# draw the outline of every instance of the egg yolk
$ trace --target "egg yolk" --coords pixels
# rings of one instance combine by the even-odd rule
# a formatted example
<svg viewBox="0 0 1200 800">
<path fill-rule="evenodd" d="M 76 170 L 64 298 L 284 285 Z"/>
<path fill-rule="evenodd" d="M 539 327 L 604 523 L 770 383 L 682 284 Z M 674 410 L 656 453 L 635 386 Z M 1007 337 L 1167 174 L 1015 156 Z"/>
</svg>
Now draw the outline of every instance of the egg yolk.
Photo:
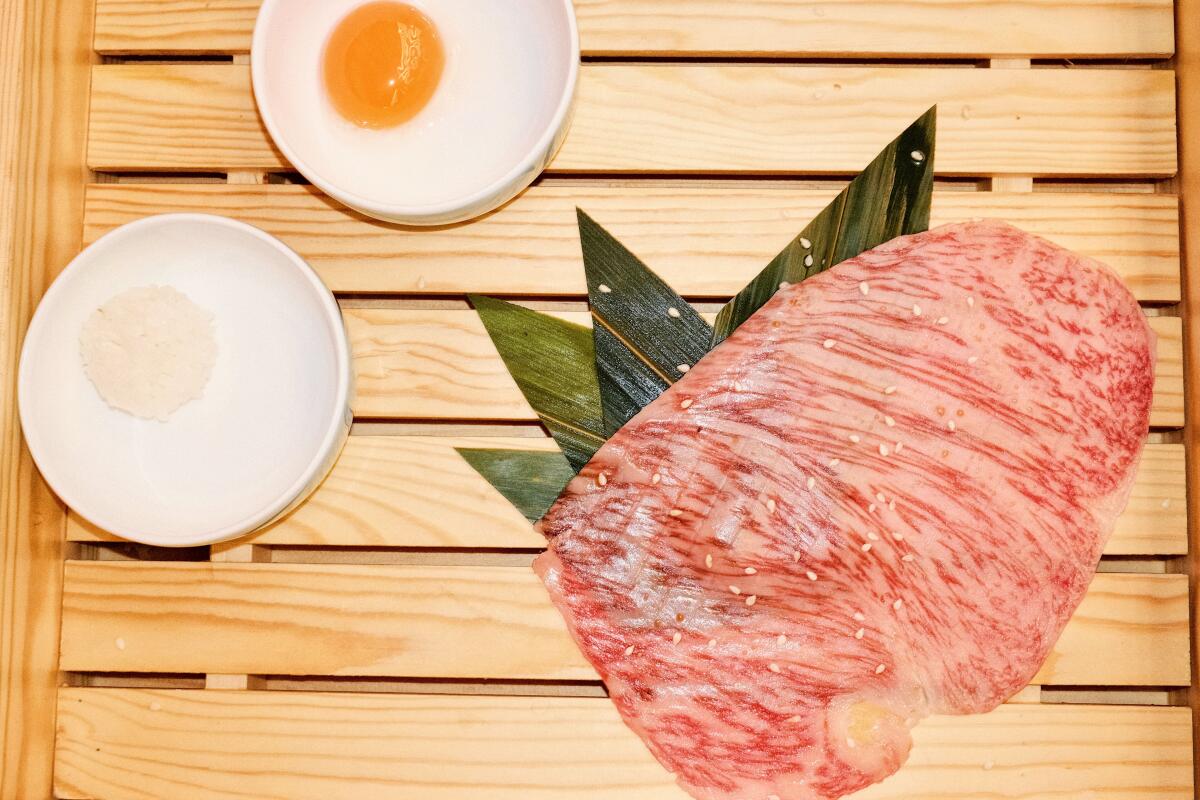
<svg viewBox="0 0 1200 800">
<path fill-rule="evenodd" d="M 323 61 L 326 90 L 335 109 L 350 122 L 366 128 L 389 128 L 410 120 L 424 108 L 436 90 L 444 68 L 444 50 L 437 30 L 429 18 L 412 6 L 395 2 L 373 2 L 355 9 L 338 24 L 326 45 Z"/>
</svg>

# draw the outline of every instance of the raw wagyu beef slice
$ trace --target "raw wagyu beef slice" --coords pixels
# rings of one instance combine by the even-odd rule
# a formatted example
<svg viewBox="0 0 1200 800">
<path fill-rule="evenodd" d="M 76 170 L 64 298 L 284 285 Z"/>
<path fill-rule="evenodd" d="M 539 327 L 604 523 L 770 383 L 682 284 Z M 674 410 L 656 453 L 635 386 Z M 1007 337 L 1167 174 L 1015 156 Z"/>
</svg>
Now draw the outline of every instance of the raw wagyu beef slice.
<svg viewBox="0 0 1200 800">
<path fill-rule="evenodd" d="M 623 427 L 570 484 L 539 525 L 550 547 L 534 564 L 583 652 L 603 677 L 623 718 L 689 793 L 706 800 L 800 800 L 841 797 L 898 770 L 910 749 L 910 728 L 929 713 L 964 714 L 991 710 L 1031 680 L 1084 594 L 1115 519 L 1126 502 L 1149 419 L 1154 338 L 1135 300 L 1108 269 L 1003 223 L 958 224 L 895 240 L 779 293 L 684 377 Z"/>
</svg>

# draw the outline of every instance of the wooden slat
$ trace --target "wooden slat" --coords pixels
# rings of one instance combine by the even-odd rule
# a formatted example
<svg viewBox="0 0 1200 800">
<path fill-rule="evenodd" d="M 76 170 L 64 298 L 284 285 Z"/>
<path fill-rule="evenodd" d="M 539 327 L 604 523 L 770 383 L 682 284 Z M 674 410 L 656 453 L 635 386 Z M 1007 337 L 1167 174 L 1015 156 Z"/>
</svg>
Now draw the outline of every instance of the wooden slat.
<svg viewBox="0 0 1200 800">
<path fill-rule="evenodd" d="M 61 690 L 56 777 L 57 796 L 70 799 L 147 800 L 176 797 L 234 800 L 272 797 L 293 800 L 359 800 L 365 797 L 401 800 L 688 800 L 605 699 L 423 696 L 288 692 L 223 692 L 78 688 Z M 913 729 L 915 745 L 907 766 L 886 781 L 852 797 L 856 800 L 949 800 L 1085 798 L 1096 800 L 1186 800 L 1192 797 L 1190 717 L 1188 709 L 1014 704 L 977 717 L 932 717 Z"/>
<path fill-rule="evenodd" d="M 1129 57 L 1168 56 L 1174 47 L 1171 5 L 1167 0 L 1142 0 L 1132 3 L 1102 0 L 1066 4 L 1053 0 L 1000 5 L 986 0 L 955 0 L 918 4 L 894 0 L 826 0 L 819 5 L 761 0 L 575 0 L 583 52 L 590 55 L 657 55 L 890 56 L 906 58 L 921 56 Z M 99 0 L 95 48 L 108 53 L 232 53 L 248 52 L 258 0 L 176 0 L 168 4 L 143 0 Z"/>
<path fill-rule="evenodd" d="M 354 352 L 357 397 L 354 408 L 359 417 L 378 418 L 533 420 L 537 419 L 505 367 L 477 315 L 471 310 L 431 310 L 355 308 L 343 312 Z M 1151 425 L 1178 428 L 1183 420 L 1181 319 L 1155 316 L 1148 320 L 1160 338 Z M 584 312 L 563 312 L 561 316 L 583 324 L 590 324 L 590 316 Z"/>
<path fill-rule="evenodd" d="M 379 546 L 398 547 L 498 549 L 541 549 L 545 540 L 454 451 L 455 446 L 554 450 L 552 439 L 479 437 L 352 436 L 332 473 L 308 501 L 282 521 L 252 538 L 254 545 L 241 545 L 234 549 L 267 545 Z M 1144 449 L 1130 503 L 1119 519 L 1105 551 L 1107 555 L 1177 555 L 1187 551 L 1184 467 L 1184 448 L 1177 444 L 1148 444 Z M 68 524 L 68 538 L 77 541 L 116 540 L 72 514 Z"/>
<path fill-rule="evenodd" d="M 216 213 L 236 217 L 280 237 L 310 262 L 335 292 L 458 294 L 469 292 L 562 296 L 586 293 L 575 216 L 576 205 L 588 211 L 686 297 L 729 297 L 739 290 L 842 188 L 799 189 L 776 183 L 679 185 L 634 181 L 616 185 L 538 185 L 499 211 L 467 226 L 435 230 L 402 228 L 368 220 L 333 204 L 312 187 L 287 185 L 256 186 L 96 184 L 88 189 L 84 235 L 88 243 L 117 226 L 150 214 L 172 212 Z M 1176 302 L 1180 298 L 1178 204 L 1175 197 L 1154 194 L 1062 193 L 1015 194 L 992 192 L 936 191 L 933 204 L 933 225 L 979 217 L 1000 218 L 1112 266 L 1143 302 Z"/>
<path fill-rule="evenodd" d="M 597 679 L 595 672 L 579 652 L 536 575 L 527 567 L 463 567 L 302 564 L 83 562 L 67 562 L 64 595 L 61 667 L 68 670 L 531 679 Z M 1099 574 L 1034 683 L 1045 685 L 1186 685 L 1189 680 L 1187 580 L 1183 575 Z"/>
<path fill-rule="evenodd" d="M 933 102 L 940 106 L 937 165 L 942 174 L 1105 175 L 1169 175 L 1175 173 L 1174 74 L 1166 70 L 1011 70 L 739 64 L 591 64 L 583 68 L 573 129 L 550 169 L 570 172 L 847 173 L 859 170 L 891 139 Z M 269 143 L 255 111 L 246 65 L 100 65 L 93 69 L 89 164 L 100 170 L 282 168 L 285 162 Z"/>
<path fill-rule="evenodd" d="M 17 405 L 17 369 L 22 340 L 37 301 L 58 272 L 79 248 L 85 179 L 83 162 L 88 88 L 88 44 L 94 8 L 92 0 L 6 0 L 0 4 L 0 798 L 44 798 L 50 795 L 57 692 L 57 654 L 65 511 L 37 473 L 22 438 Z"/>
</svg>

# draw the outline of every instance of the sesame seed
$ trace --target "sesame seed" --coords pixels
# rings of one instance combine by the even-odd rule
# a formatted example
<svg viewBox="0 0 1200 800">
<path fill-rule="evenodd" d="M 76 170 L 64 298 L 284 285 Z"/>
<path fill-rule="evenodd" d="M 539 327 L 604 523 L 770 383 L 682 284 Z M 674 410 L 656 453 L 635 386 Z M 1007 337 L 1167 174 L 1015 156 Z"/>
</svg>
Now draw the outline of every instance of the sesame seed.
<svg viewBox="0 0 1200 800">
<path fill-rule="evenodd" d="M 895 499 L 889 500 L 888 506 L 889 510 L 894 511 L 896 507 L 896 503 Z M 899 453 L 901 448 L 901 443 L 897 443 L 896 448 L 896 452 Z"/>
<path fill-rule="evenodd" d="M 815 572 L 811 571 L 806 571 L 806 577 L 811 581 L 817 581 L 818 577 Z"/>
<path fill-rule="evenodd" d="M 871 503 L 868 507 L 868 513 L 874 513 L 877 507 L 875 503 Z"/>
<path fill-rule="evenodd" d="M 812 267 L 814 263 L 814 259 L 812 255 L 813 254 L 809 254 L 804 257 L 803 262 L 805 267 Z"/>
<path fill-rule="evenodd" d="M 624 650 L 626 656 L 629 656 L 633 654 L 635 650 L 635 646 L 631 645 Z"/>
<path fill-rule="evenodd" d="M 853 613 L 853 619 L 860 622 L 865 621 L 865 615 L 860 611 Z"/>
<path fill-rule="evenodd" d="M 778 287 L 780 291 L 781 290 L 788 288 L 791 284 L 790 283 L 786 281 L 781 281 Z"/>
<path fill-rule="evenodd" d="M 886 457 L 890 454 L 890 450 L 887 445 L 883 444 L 879 444 L 879 452 L 881 456 Z"/>
<path fill-rule="evenodd" d="M 922 308 L 918 305 L 914 304 L 912 307 L 912 314 L 916 317 L 920 317 L 922 313 Z"/>
<path fill-rule="evenodd" d="M 747 606 L 753 606 L 757 601 L 757 595 L 749 595 L 745 601 Z"/>
<path fill-rule="evenodd" d="M 956 422 L 952 419 L 947 421 L 947 425 L 948 429 L 952 432 L 956 430 Z"/>
<path fill-rule="evenodd" d="M 882 503 L 886 501 L 886 496 L 881 492 L 877 492 L 875 496 L 878 501 Z"/>
<path fill-rule="evenodd" d="M 853 443 L 858 443 L 861 441 L 861 437 L 856 434 L 851 434 L 848 439 Z"/>
<path fill-rule="evenodd" d="M 875 669 L 875 674 L 882 674 L 886 669 L 886 665 L 880 663 Z"/>
<path fill-rule="evenodd" d="M 982 766 L 984 770 L 989 770 L 993 769 L 995 765 L 994 761 L 989 760 L 984 762 Z"/>
<path fill-rule="evenodd" d="M 114 642 L 117 649 L 122 651 L 126 649 L 126 644 L 125 640 L 121 637 L 117 637 Z"/>
<path fill-rule="evenodd" d="M 812 245 L 812 241 L 804 237 L 800 237 L 800 243 L 803 249 L 811 249 Z"/>
<path fill-rule="evenodd" d="M 810 476 L 807 480 L 806 485 L 808 490 L 812 490 L 815 486 L 816 482 L 815 478 Z"/>
<path fill-rule="evenodd" d="M 672 640 L 674 644 L 679 644 L 682 638 L 682 634 L 678 631 L 673 634 Z"/>
<path fill-rule="evenodd" d="M 162 705 L 157 701 L 152 701 L 149 707 L 151 711 L 162 711 Z"/>
<path fill-rule="evenodd" d="M 862 639 L 865 634 L 865 628 L 858 628 L 854 634 L 854 638 L 858 639 Z"/>
<path fill-rule="evenodd" d="M 826 349 L 831 349 L 835 347 L 836 343 L 833 339 L 825 339 L 822 346 Z"/>
<path fill-rule="evenodd" d="M 872 544 L 868 542 L 869 543 L 864 543 L 861 547 L 862 552 L 867 553 L 872 549 Z"/>
<path fill-rule="evenodd" d="M 829 467 L 837 467 L 840 463 L 840 459 L 836 458 L 832 458 L 828 463 Z"/>
<path fill-rule="evenodd" d="M 936 325 L 946 325 L 949 320 L 947 316 L 940 316 L 936 321 Z"/>
<path fill-rule="evenodd" d="M 896 442 L 894 448 L 894 453 L 899 454 L 904 446 L 902 442 Z"/>
<path fill-rule="evenodd" d="M 770 663 L 767 668 L 774 673 L 780 673 L 781 670 L 778 664 L 774 663 Z"/>
<path fill-rule="evenodd" d="M 974 307 L 975 303 L 973 296 L 967 296 L 966 301 L 968 307 Z"/>
<path fill-rule="evenodd" d="M 715 647 L 717 643 L 715 639 L 710 639 L 708 642 L 708 646 L 711 647 Z"/>
<path fill-rule="evenodd" d="M 788 640 L 786 635 L 780 634 L 777 638 L 777 644 L 781 646 L 786 644 Z"/>
<path fill-rule="evenodd" d="M 978 356 L 972 355 L 967 360 L 967 364 L 974 365 L 978 360 Z"/>
<path fill-rule="evenodd" d="M 854 749 L 857 745 L 854 739 L 850 737 L 847 737 L 846 742 L 848 748 Z"/>
<path fill-rule="evenodd" d="M 889 427 L 894 427 L 896 423 L 893 417 L 889 416 L 884 417 L 885 424 Z"/>
<path fill-rule="evenodd" d="M 903 602 L 901 599 L 897 599 L 892 605 L 893 609 L 899 611 L 903 606 Z"/>
<path fill-rule="evenodd" d="M 683 374 L 687 373 L 690 369 L 690 365 L 686 364 L 680 364 L 676 366 L 679 373 Z"/>
<path fill-rule="evenodd" d="M 662 475 L 657 473 L 652 476 L 651 480 L 652 484 L 656 485 L 661 482 Z"/>
<path fill-rule="evenodd" d="M 734 390 L 739 392 L 744 391 L 744 386 L 740 382 L 735 380 L 732 385 Z"/>
<path fill-rule="evenodd" d="M 872 532 L 868 532 L 867 536 L 869 540 L 874 541 L 878 541 L 879 537 L 876 533 Z"/>
<path fill-rule="evenodd" d="M 1169 498 L 1162 501 L 1161 506 L 1164 510 L 1169 509 L 1171 504 L 1171 500 Z"/>
<path fill-rule="evenodd" d="M 859 289 L 862 295 L 868 296 L 870 289 L 869 284 L 865 281 L 859 283 Z"/>
<path fill-rule="evenodd" d="M 596 477 L 596 482 L 598 486 L 603 487 L 607 484 L 608 480 L 606 474 L 603 472 L 599 472 Z"/>
<path fill-rule="evenodd" d="M 768 498 L 766 501 L 766 507 L 770 513 L 775 513 L 777 505 L 775 500 L 772 498 Z"/>
<path fill-rule="evenodd" d="M 925 155 L 922 151 L 918 150 L 913 150 L 910 154 L 911 159 L 915 162 L 920 163 L 925 160 Z"/>
<path fill-rule="evenodd" d="M 892 533 L 893 539 L 897 541 L 904 541 L 904 534 L 897 531 Z"/>
<path fill-rule="evenodd" d="M 706 568 L 712 569 L 713 564 L 713 558 L 711 552 L 705 556 L 705 562 Z"/>
<path fill-rule="evenodd" d="M 884 388 L 883 393 L 886 395 L 890 395 L 896 393 L 897 387 L 893 385 L 892 386 L 888 386 Z"/>
<path fill-rule="evenodd" d="M 794 551 L 792 555 L 793 559 L 793 562 L 798 562 L 801 558 L 801 553 L 798 551 Z"/>
<path fill-rule="evenodd" d="M 598 287 L 599 291 L 606 294 L 612 292 L 612 289 L 608 286 L 602 283 Z"/>
<path fill-rule="evenodd" d="M 915 556 L 911 554 L 905 554 L 901 559 L 901 561 L 906 562 L 911 562 L 915 560 Z"/>
<path fill-rule="evenodd" d="M 673 517 L 677 517 L 681 516 L 683 512 L 682 509 L 675 508 L 669 511 L 669 516 Z"/>
<path fill-rule="evenodd" d="M 744 571 L 746 575 L 754 575 L 757 573 L 757 569 L 753 567 L 746 567 Z"/>
<path fill-rule="evenodd" d="M 670 307 L 666 310 L 668 315 L 673 318 L 680 318 L 681 315 L 678 309 L 674 307 Z"/>
<path fill-rule="evenodd" d="M 741 591 L 740 588 L 735 585 L 729 585 L 729 591 L 735 595 L 740 595 Z"/>
</svg>

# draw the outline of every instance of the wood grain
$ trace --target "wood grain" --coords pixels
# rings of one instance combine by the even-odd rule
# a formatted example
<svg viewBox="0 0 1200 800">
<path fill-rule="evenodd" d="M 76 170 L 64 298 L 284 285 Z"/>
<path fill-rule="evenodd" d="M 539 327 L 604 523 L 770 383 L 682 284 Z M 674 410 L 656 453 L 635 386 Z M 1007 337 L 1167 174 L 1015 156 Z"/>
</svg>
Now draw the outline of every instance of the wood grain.
<svg viewBox="0 0 1200 800">
<path fill-rule="evenodd" d="M 595 680 L 598 676 L 579 652 L 536 575 L 527 567 L 365 566 L 361 565 L 95 562 L 67 562 L 63 604 L 62 667 L 68 670 L 566 680 Z M 1189 680 L 1187 580 L 1180 575 L 1097 574 L 1086 598 L 1033 683 L 1043 685 L 1186 685 Z"/>
<path fill-rule="evenodd" d="M 1165 0 L 1143 0 L 1133 3 L 1099 0 L 1067 4 L 1053 0 L 1000 5 L 982 0 L 948 0 L 919 4 L 889 0 L 826 0 L 818 6 L 774 0 L 741 0 L 733 4 L 716 0 L 575 0 L 584 55 L 653 55 L 887 56 L 907 58 L 925 56 L 1141 57 L 1170 55 L 1173 47 L 1171 4 Z M 169 4 L 140 0 L 99 0 L 94 46 L 105 53 L 205 53 L 248 52 L 258 0 L 177 0 Z"/>
<path fill-rule="evenodd" d="M 56 788 L 59 797 L 131 800 L 189 797 L 210 800 L 359 800 L 364 797 L 394 800 L 535 800 L 687 800 L 605 699 L 421 696 L 288 692 L 223 692 L 78 688 L 62 690 Z M 1190 725 L 1188 709 L 1014 704 L 974 717 L 933 717 L 914 728 L 915 747 L 906 766 L 889 780 L 852 797 L 856 800 L 923 800 L 1091 798 L 1095 800 L 1185 800 L 1192 797 Z"/>
<path fill-rule="evenodd" d="M 54 732 L 64 512 L 37 475 L 21 438 L 16 399 L 16 374 L 21 342 L 35 303 L 61 267 L 79 246 L 83 203 L 83 145 L 88 93 L 88 45 L 94 5 L 88 0 L 25 0 L 0 3 L 0 798 L 30 800 L 50 797 Z"/>
<path fill-rule="evenodd" d="M 1186 354 L 1186 382 L 1188 393 L 1187 418 L 1184 440 L 1189 452 L 1188 475 L 1188 495 L 1190 500 L 1200 500 L 1200 432 L 1197 427 L 1200 416 L 1200 385 L 1196 382 L 1200 371 L 1200 328 L 1194 315 L 1200 311 L 1200 31 L 1195 23 L 1200 14 L 1200 0 L 1177 0 L 1176 14 L 1179 43 L 1177 63 L 1178 67 L 1180 175 L 1176 187 L 1182 196 L 1182 225 L 1184 249 L 1183 269 Z M 1200 608 L 1200 517 L 1193 513 L 1189 525 L 1190 555 L 1183 566 L 1191 581 L 1194 608 Z M 1200 658 L 1193 654 L 1193 687 L 1186 697 L 1193 712 L 1196 775 L 1200 777 L 1200 692 L 1195 687 L 1200 677 Z M 1200 641 L 1200 623 L 1193 617 L 1192 642 Z"/>
<path fill-rule="evenodd" d="M 932 103 L 940 106 L 937 167 L 945 175 L 1172 175 L 1176 168 L 1173 74 L 1166 70 L 1008 70 L 741 64 L 635 64 L 589 63 L 583 67 L 572 132 L 551 166 L 552 171 L 678 173 L 846 173 L 859 171 L 882 147 Z M 187 65 L 127 64 L 94 67 L 88 164 L 99 170 L 179 170 L 278 169 L 287 166 L 271 144 L 256 114 L 246 65 Z"/>
<path fill-rule="evenodd" d="M 355 415 L 366 418 L 532 420 L 537 419 L 505 367 L 474 310 L 426 310 L 379 308 L 346 308 L 344 316 L 352 346 L 356 376 Z M 1158 356 L 1151 424 L 1157 427 L 1179 427 L 1183 421 L 1182 356 L 1182 327 L 1179 317 L 1153 317 L 1148 320 L 1158 336 Z M 587 312 L 562 312 L 558 315 L 582 324 L 591 324 Z"/>
<path fill-rule="evenodd" d="M 455 447 L 554 449 L 550 438 L 375 436 L 352 436 L 329 477 L 304 504 L 284 520 L 245 540 L 254 544 L 235 544 L 233 551 L 262 550 L 261 545 L 346 546 L 427 548 L 542 549 L 544 540 L 529 523 L 454 451 Z M 1177 444 L 1146 444 L 1129 504 L 1119 519 L 1105 551 L 1107 555 L 1177 555 L 1187 551 L 1184 467 L 1184 448 Z M 68 539 L 78 541 L 117 540 L 72 514 L 67 524 Z M 225 546 L 215 545 L 213 559 L 231 560 L 216 551 Z"/>
<path fill-rule="evenodd" d="M 371 220 L 334 204 L 313 187 L 290 185 L 251 186 L 98 184 L 88 187 L 84 235 L 88 243 L 120 225 L 150 214 L 173 212 L 217 213 L 238 218 L 276 235 L 308 260 L 335 292 L 453 294 L 470 292 L 557 296 L 586 294 L 575 216 L 576 205 L 588 211 L 685 296 L 725 298 L 738 292 L 841 188 L 807 189 L 776 182 L 687 184 L 638 181 L 536 185 L 504 208 L 468 225 L 437 229 L 406 228 Z M 1088 192 L 1020 194 L 989 192 L 935 191 L 932 225 L 978 217 L 996 217 L 1112 266 L 1142 302 L 1177 302 L 1180 297 L 1177 199 L 1167 195 Z"/>
</svg>

